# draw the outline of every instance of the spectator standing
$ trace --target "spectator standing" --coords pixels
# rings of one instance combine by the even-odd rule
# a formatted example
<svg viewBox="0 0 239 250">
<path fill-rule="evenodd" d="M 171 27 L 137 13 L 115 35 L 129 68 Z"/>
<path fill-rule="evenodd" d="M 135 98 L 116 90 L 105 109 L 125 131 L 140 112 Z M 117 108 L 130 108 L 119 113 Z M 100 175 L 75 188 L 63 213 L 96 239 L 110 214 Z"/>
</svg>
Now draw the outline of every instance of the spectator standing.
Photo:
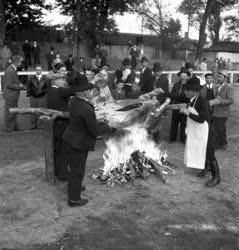
<svg viewBox="0 0 239 250">
<path fill-rule="evenodd" d="M 8 132 L 10 132 L 18 130 L 16 115 L 17 114 L 10 114 L 9 109 L 10 108 L 16 108 L 18 105 L 18 101 L 20 94 L 20 90 L 25 90 L 26 88 L 25 87 L 20 81 L 17 74 L 17 69 L 21 64 L 23 60 L 24 59 L 20 56 L 13 56 L 12 60 L 12 64 L 6 69 L 5 74 L 5 78 L 3 90 L 3 97 L 5 101 L 5 110 L 4 114 L 6 130 Z"/>
<path fill-rule="evenodd" d="M 28 67 L 32 65 L 31 60 L 31 54 L 32 50 L 31 49 L 31 45 L 30 45 L 28 40 L 25 40 L 24 44 L 23 44 L 22 48 L 24 55 L 24 60 L 26 68 L 27 71 Z"/>
<path fill-rule="evenodd" d="M 96 46 L 94 50 L 94 58 L 97 54 L 98 55 L 101 57 L 101 49 L 99 44 L 96 44 Z"/>
<path fill-rule="evenodd" d="M 145 55 L 145 51 L 144 46 L 142 43 L 139 48 L 139 58 L 140 62 L 141 60 Z"/>
<path fill-rule="evenodd" d="M 41 65 L 36 65 L 35 69 L 36 75 L 35 75 L 32 77 L 30 79 L 27 86 L 27 97 L 31 98 L 30 99 L 30 107 L 33 108 L 46 108 L 46 104 L 47 88 L 47 84 L 48 80 L 46 76 L 42 74 L 43 71 Z M 35 116 L 34 113 L 31 117 L 31 121 L 32 129 L 38 128 L 37 127 L 37 122 L 38 118 L 36 114 Z"/>
<path fill-rule="evenodd" d="M 226 70 L 231 71 L 233 70 L 233 65 L 230 59 L 229 58 L 226 64 Z"/>
<path fill-rule="evenodd" d="M 71 53 L 70 55 L 69 53 L 68 58 L 65 62 L 66 70 L 69 72 L 73 71 L 73 67 L 75 63 L 75 60 L 74 62 L 73 57 Z"/>
<path fill-rule="evenodd" d="M 12 55 L 12 53 L 10 47 L 9 49 L 7 45 L 8 44 L 4 44 L 2 48 L 0 50 L 0 59 L 2 70 L 5 70 L 7 66 L 9 58 L 10 59 Z"/>
<path fill-rule="evenodd" d="M 84 57 L 80 57 L 78 62 L 77 67 L 80 72 L 83 72 L 83 75 L 86 69 L 85 61 Z"/>
<path fill-rule="evenodd" d="M 227 80 L 228 78 L 228 72 L 225 70 L 220 70 L 219 73 L 218 79 L 219 85 L 216 97 L 212 100 L 211 100 L 209 105 L 214 106 L 213 117 L 213 123 L 212 123 L 214 130 L 216 133 L 216 137 L 217 141 L 216 146 L 217 149 L 226 149 L 227 147 L 227 142 L 226 125 L 228 118 L 230 114 L 230 107 L 233 103 L 233 90 L 232 86 L 229 85 Z"/>
<path fill-rule="evenodd" d="M 99 71 L 99 69 L 101 65 L 101 57 L 100 59 L 99 54 L 96 54 L 94 58 L 92 58 L 91 65 L 94 72 L 94 73 L 98 73 Z"/>
<path fill-rule="evenodd" d="M 17 55 L 19 55 L 19 47 L 16 42 L 17 41 L 12 41 L 11 48 L 12 56 Z"/>
<path fill-rule="evenodd" d="M 131 64 L 133 71 L 137 66 L 137 62 L 139 54 L 139 52 L 136 44 L 131 48 L 130 52 L 131 58 Z M 144 57 L 141 59 L 142 60 Z"/>
<path fill-rule="evenodd" d="M 52 67 L 55 56 L 55 51 L 54 47 L 50 47 L 50 50 L 47 52 L 46 57 L 48 68 L 48 70 L 52 70 L 53 69 Z"/>
<path fill-rule="evenodd" d="M 73 89 L 69 87 L 66 81 L 66 68 L 64 64 L 55 64 L 56 73 L 50 73 L 47 77 L 51 79 L 51 83 L 48 89 L 47 98 L 47 108 L 66 112 L 69 111 L 69 104 L 68 106 L 70 96 L 74 95 Z M 66 146 L 62 138 L 63 134 L 69 123 L 69 120 L 64 118 L 58 118 L 54 120 L 53 128 L 54 138 L 53 145 L 54 143 L 54 150 L 55 168 L 57 179 L 63 181 L 67 181 L 69 173 L 68 168 L 68 163 L 66 150 Z"/>
<path fill-rule="evenodd" d="M 204 58 L 200 65 L 200 70 L 204 72 L 204 75 L 207 70 L 207 58 Z"/>
<path fill-rule="evenodd" d="M 54 71 L 55 70 L 55 66 L 58 64 L 63 64 L 63 61 L 61 57 L 59 52 L 58 51 L 55 55 L 55 57 L 52 63 L 52 67 Z"/>
<path fill-rule="evenodd" d="M 225 61 L 221 56 L 218 62 L 218 69 L 221 70 L 225 69 L 226 65 Z"/>
<path fill-rule="evenodd" d="M 152 77 L 153 84 L 153 88 L 155 89 L 160 88 L 164 90 L 164 92 L 168 94 L 169 92 L 169 84 L 168 80 L 166 76 L 162 75 L 162 68 L 160 63 L 158 62 L 156 63 L 154 63 L 153 70 L 153 79 Z M 165 100 L 165 97 L 163 95 L 159 95 L 158 98 L 158 99 L 161 105 Z"/>
<path fill-rule="evenodd" d="M 101 48 L 99 56 L 100 54 L 101 57 L 101 63 L 103 64 L 107 63 L 108 51 L 107 53 L 106 46 L 105 45 Z"/>
<path fill-rule="evenodd" d="M 180 113 L 179 110 L 173 110 L 172 113 L 171 124 L 169 140 L 170 143 L 175 142 L 177 139 L 178 128 L 180 124 L 180 131 L 179 135 L 181 143 L 185 143 L 186 137 L 185 131 L 186 123 L 186 117 L 185 115 Z M 179 79 L 179 81 L 174 84 L 172 89 L 171 91 L 171 95 L 178 97 L 185 97 L 185 85 L 187 81 L 190 76 L 190 73 L 186 68 L 182 67 L 178 73 Z M 175 99 L 172 104 L 178 103 Z"/>
<path fill-rule="evenodd" d="M 139 84 L 141 88 L 141 92 L 144 93 L 145 93 L 149 92 L 153 90 L 152 72 L 152 71 L 148 66 L 149 59 L 148 61 L 147 57 L 143 57 L 141 60 L 141 69 L 140 80 Z"/>
<path fill-rule="evenodd" d="M 41 51 L 40 47 L 35 40 L 33 43 L 32 49 L 32 53 L 34 65 L 34 67 L 38 64 L 40 64 L 40 55 Z"/>
</svg>

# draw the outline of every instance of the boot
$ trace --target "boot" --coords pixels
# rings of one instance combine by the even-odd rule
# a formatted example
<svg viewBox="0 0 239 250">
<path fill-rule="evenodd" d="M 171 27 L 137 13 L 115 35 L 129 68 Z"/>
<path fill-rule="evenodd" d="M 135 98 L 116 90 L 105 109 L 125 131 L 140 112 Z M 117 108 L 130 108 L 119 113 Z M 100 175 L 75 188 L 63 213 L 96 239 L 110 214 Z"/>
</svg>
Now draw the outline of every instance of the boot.
<svg viewBox="0 0 239 250">
<path fill-rule="evenodd" d="M 210 179 L 210 180 L 206 182 L 206 186 L 208 187 L 212 187 L 215 186 L 220 183 L 220 173 L 218 164 L 217 160 L 213 160 L 215 161 L 210 162 L 211 171 L 212 175 L 212 179 Z"/>
<path fill-rule="evenodd" d="M 197 175 L 197 177 L 202 178 L 204 178 L 207 172 L 209 172 L 211 168 L 210 169 L 210 164 L 209 160 L 206 160 L 205 165 L 205 169 L 201 170 Z"/>
</svg>

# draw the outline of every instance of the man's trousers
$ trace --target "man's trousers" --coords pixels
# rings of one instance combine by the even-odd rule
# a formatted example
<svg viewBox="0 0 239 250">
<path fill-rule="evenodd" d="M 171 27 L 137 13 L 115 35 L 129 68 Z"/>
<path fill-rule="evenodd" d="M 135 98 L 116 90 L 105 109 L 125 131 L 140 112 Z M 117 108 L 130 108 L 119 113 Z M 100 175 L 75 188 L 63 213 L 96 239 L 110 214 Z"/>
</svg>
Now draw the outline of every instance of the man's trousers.
<svg viewBox="0 0 239 250">
<path fill-rule="evenodd" d="M 46 108 L 47 104 L 46 106 L 47 101 L 46 98 L 46 94 L 45 96 L 36 98 L 31 96 L 30 99 L 30 107 L 33 108 Z M 31 116 L 31 124 L 32 128 L 36 128 L 37 127 L 38 117 L 37 115 L 33 114 Z"/>
<path fill-rule="evenodd" d="M 180 134 L 179 132 L 180 140 L 181 142 L 185 142 L 186 138 L 185 130 L 187 118 L 185 115 L 179 113 L 179 110 L 173 110 L 172 113 L 171 125 L 170 132 L 170 140 L 172 141 L 176 141 L 177 137 L 178 127 L 180 124 Z"/>
<path fill-rule="evenodd" d="M 213 123 L 212 121 L 213 130 L 215 131 L 216 137 L 216 147 L 219 147 L 227 145 L 227 140 L 226 127 L 226 123 L 228 118 L 226 117 L 213 117 Z"/>
<path fill-rule="evenodd" d="M 67 145 L 67 153 L 69 165 L 69 169 L 68 188 L 68 199 L 72 201 L 76 201 L 81 199 L 81 188 L 85 172 L 86 162 L 88 155 L 88 150 L 80 150 L 69 145 Z"/>
<path fill-rule="evenodd" d="M 17 114 L 12 114 L 9 112 L 9 108 L 17 108 L 18 104 L 18 98 L 10 100 L 5 100 L 5 106 L 4 115 L 6 131 L 9 132 L 10 132 L 14 131 L 18 129 L 17 122 Z"/>
</svg>

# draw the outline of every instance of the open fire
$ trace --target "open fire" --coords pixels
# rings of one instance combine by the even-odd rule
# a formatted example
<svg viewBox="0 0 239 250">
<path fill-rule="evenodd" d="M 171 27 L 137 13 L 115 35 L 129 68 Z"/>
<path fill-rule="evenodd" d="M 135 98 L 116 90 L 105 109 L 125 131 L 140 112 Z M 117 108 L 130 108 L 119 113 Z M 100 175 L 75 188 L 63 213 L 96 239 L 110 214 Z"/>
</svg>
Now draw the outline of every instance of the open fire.
<svg viewBox="0 0 239 250">
<path fill-rule="evenodd" d="M 149 173 L 153 173 L 161 178 L 164 183 L 167 183 L 166 175 L 170 172 L 174 172 L 174 166 L 166 160 L 167 156 L 166 152 L 160 149 L 150 137 L 146 129 L 138 124 L 128 127 L 123 130 L 117 132 L 115 136 L 110 138 L 106 143 L 106 149 L 103 156 L 104 161 L 104 165 L 100 172 L 98 177 L 103 181 L 105 181 L 112 186 L 116 183 L 123 184 L 138 177 L 144 178 L 148 177 Z"/>
</svg>

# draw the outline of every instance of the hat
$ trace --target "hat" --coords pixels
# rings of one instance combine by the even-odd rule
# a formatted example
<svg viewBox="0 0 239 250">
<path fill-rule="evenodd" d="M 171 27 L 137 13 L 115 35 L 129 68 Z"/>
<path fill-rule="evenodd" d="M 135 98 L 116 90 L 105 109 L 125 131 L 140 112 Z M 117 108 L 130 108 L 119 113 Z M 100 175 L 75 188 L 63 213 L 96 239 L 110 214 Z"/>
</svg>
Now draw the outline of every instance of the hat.
<svg viewBox="0 0 239 250">
<path fill-rule="evenodd" d="M 225 76 L 223 77 L 227 78 L 229 74 L 228 73 L 226 70 L 221 70 L 220 69 L 219 74 Z"/>
<path fill-rule="evenodd" d="M 180 76 L 181 73 L 186 73 L 189 77 L 190 75 L 190 73 L 186 67 L 181 67 L 180 71 L 177 73 L 177 76 Z"/>
<path fill-rule="evenodd" d="M 196 76 L 194 76 L 188 80 L 185 85 L 185 89 L 189 91 L 199 91 L 201 88 L 200 83 L 200 79 Z"/>
<path fill-rule="evenodd" d="M 103 62 L 100 66 L 100 68 L 102 68 L 106 66 L 110 67 L 110 66 L 107 62 Z"/>
<path fill-rule="evenodd" d="M 193 69 L 194 69 L 194 65 L 192 63 L 188 62 L 185 63 L 185 68 L 188 69 L 192 68 Z"/>
<path fill-rule="evenodd" d="M 72 83 L 72 86 L 75 92 L 82 92 L 88 90 L 89 90 L 95 87 L 93 84 L 89 83 L 89 82 L 86 76 L 79 73 L 78 72 Z"/>
<path fill-rule="evenodd" d="M 153 68 L 153 72 L 158 72 L 162 71 L 162 68 L 160 63 L 159 62 L 155 62 L 157 63 L 154 63 Z"/>
<path fill-rule="evenodd" d="M 213 73 L 206 73 L 204 76 L 205 78 L 209 76 L 213 76 Z"/>
<path fill-rule="evenodd" d="M 143 56 L 141 60 L 141 64 L 142 63 L 145 61 L 149 62 L 147 61 L 149 61 L 147 57 L 145 56 Z"/>
<path fill-rule="evenodd" d="M 125 58 L 122 62 L 122 65 L 125 66 L 130 66 L 131 64 L 130 59 L 129 58 Z"/>
</svg>

